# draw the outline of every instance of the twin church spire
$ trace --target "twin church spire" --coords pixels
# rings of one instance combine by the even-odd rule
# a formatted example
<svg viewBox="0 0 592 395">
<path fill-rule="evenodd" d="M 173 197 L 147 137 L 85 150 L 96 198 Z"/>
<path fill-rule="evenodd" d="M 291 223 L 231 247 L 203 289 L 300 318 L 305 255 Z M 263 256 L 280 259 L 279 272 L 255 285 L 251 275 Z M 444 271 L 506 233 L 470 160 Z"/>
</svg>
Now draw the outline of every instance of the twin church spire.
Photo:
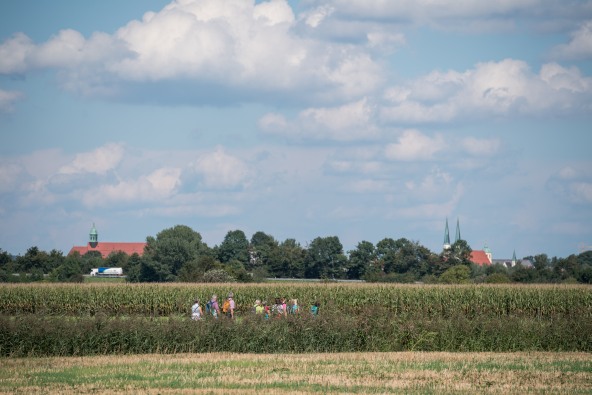
<svg viewBox="0 0 592 395">
<path fill-rule="evenodd" d="M 444 250 L 447 250 L 451 248 L 450 237 L 449 232 L 448 219 L 446 218 L 445 232 L 444 241 L 444 245 L 443 243 Z M 455 236 L 455 242 L 461 240 L 461 235 L 460 231 L 459 220 L 457 219 L 456 229 Z"/>
</svg>

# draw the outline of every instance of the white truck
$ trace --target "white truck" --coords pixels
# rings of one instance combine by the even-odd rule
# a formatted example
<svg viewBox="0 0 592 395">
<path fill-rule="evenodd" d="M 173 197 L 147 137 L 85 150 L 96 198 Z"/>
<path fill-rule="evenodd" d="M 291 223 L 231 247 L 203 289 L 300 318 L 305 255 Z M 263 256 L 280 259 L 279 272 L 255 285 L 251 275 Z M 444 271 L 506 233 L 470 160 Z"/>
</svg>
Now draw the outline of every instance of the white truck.
<svg viewBox="0 0 592 395">
<path fill-rule="evenodd" d="M 122 276 L 123 274 L 123 269 L 119 267 L 98 267 L 100 268 L 95 268 L 91 269 L 90 275 L 93 276 Z"/>
</svg>

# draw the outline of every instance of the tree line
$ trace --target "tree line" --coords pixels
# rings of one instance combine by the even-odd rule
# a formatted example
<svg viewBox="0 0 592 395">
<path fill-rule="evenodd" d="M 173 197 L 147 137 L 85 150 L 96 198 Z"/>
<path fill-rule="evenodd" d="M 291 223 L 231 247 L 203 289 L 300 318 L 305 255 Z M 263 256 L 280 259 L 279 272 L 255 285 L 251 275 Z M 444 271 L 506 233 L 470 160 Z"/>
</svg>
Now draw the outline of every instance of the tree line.
<svg viewBox="0 0 592 395">
<path fill-rule="evenodd" d="M 439 253 L 434 253 L 418 242 L 405 239 L 384 238 L 375 245 L 368 241 L 362 241 L 352 250 L 345 253 L 338 236 L 317 237 L 304 247 L 293 238 L 282 242 L 259 230 L 249 239 L 242 230 L 230 230 L 219 245 L 210 247 L 202 239 L 200 233 L 183 224 L 160 231 L 155 237 L 149 236 L 143 255 L 134 254 L 129 256 L 122 252 L 114 252 L 104 259 L 97 250 L 81 255 L 76 252 L 67 256 L 54 249 L 48 253 L 35 247 L 30 247 L 24 255 L 15 257 L 0 249 L 0 282 L 27 282 L 32 281 L 81 282 L 93 267 L 122 267 L 128 282 L 252 282 L 272 278 L 318 279 L 333 280 L 347 279 L 373 282 L 426 283 L 543 283 L 592 283 L 592 250 L 562 258 L 550 258 L 545 254 L 526 257 L 534 265 L 507 267 L 502 264 L 479 266 L 470 262 L 471 248 L 465 240 L 458 240 L 450 248 Z"/>
</svg>

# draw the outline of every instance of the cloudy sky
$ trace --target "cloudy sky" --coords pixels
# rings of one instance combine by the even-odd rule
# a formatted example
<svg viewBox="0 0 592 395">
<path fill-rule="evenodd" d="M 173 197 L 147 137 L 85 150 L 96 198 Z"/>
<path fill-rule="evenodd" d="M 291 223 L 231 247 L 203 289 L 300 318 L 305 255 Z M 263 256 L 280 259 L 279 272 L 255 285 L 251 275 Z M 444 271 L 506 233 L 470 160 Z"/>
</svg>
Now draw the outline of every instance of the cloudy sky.
<svg viewBox="0 0 592 395">
<path fill-rule="evenodd" d="M 88 3 L 76 0 L 7 0 L 0 2 L 0 249 L 22 255 L 31 246 L 68 252 L 72 245 L 84 245 L 94 222 L 101 241 L 142 241 L 166 228 L 182 223 L 196 229 L 210 246 L 219 244 L 229 230 L 242 229 L 248 237 L 261 230 L 281 241 L 293 237 L 304 246 L 318 236 L 338 236 L 347 252 L 360 242 L 405 237 L 440 253 L 447 217 L 454 237 L 455 220 L 460 219 L 462 237 L 476 250 L 488 244 L 495 258 L 540 254 L 565 257 L 592 243 L 592 1 L 511 0 L 490 2 L 479 0 L 269 0 L 105 0 Z"/>
</svg>

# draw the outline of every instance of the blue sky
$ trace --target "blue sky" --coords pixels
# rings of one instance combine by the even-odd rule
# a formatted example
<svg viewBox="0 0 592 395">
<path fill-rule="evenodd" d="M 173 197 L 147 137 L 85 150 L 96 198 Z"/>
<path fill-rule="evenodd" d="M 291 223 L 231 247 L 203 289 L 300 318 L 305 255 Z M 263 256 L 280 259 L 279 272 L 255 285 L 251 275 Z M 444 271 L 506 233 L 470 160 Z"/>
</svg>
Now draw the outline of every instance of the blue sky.
<svg viewBox="0 0 592 395">
<path fill-rule="evenodd" d="M 488 244 L 496 259 L 540 254 L 565 257 L 592 243 L 592 1 L 515 0 L 506 2 L 458 1 L 303 0 L 297 1 L 197 0 L 11 1 L 0 2 L 0 249 L 21 255 L 31 246 L 68 252 L 72 245 L 84 245 L 94 222 L 103 241 L 140 241 L 178 223 L 196 229 L 210 246 L 219 244 L 229 230 L 242 229 L 248 237 L 261 230 L 281 241 L 293 237 L 304 246 L 318 236 L 338 236 L 347 252 L 364 240 L 376 243 L 386 237 L 414 239 L 437 253 L 441 250 L 445 220 L 460 220 L 462 237 L 476 250 Z"/>
</svg>

